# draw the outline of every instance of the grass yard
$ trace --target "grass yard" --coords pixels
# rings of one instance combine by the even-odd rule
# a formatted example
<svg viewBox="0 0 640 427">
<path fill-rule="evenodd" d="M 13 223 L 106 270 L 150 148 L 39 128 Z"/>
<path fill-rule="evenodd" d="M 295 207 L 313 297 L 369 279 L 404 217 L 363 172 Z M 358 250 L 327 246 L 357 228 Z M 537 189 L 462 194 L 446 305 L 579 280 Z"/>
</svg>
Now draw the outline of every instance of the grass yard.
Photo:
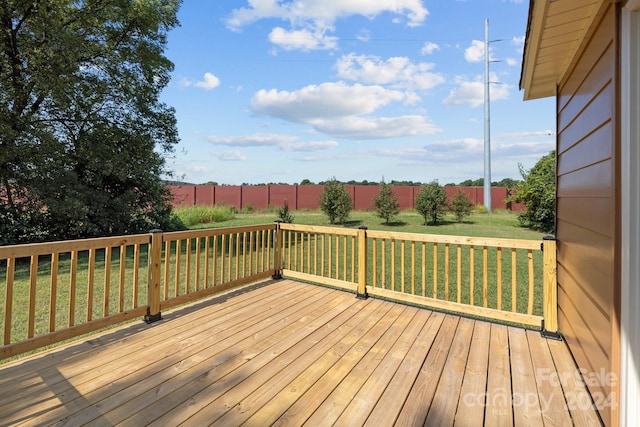
<svg viewBox="0 0 640 427">
<path fill-rule="evenodd" d="M 352 211 L 350 216 L 345 225 L 335 225 L 350 228 L 365 226 L 373 230 L 464 236 L 541 240 L 544 234 L 521 226 L 517 218 L 517 213 L 504 210 L 498 210 L 491 213 L 475 213 L 468 217 L 461 223 L 457 223 L 452 215 L 446 215 L 442 223 L 436 226 L 424 226 L 424 219 L 415 210 L 402 211 L 388 226 L 372 211 Z M 276 211 L 258 211 L 249 213 L 241 212 L 236 214 L 234 218 L 222 222 L 204 223 L 191 226 L 192 229 L 215 227 L 240 226 L 271 223 L 279 218 Z M 295 224 L 331 226 L 328 220 L 322 211 L 303 211 L 292 211 Z"/>
</svg>

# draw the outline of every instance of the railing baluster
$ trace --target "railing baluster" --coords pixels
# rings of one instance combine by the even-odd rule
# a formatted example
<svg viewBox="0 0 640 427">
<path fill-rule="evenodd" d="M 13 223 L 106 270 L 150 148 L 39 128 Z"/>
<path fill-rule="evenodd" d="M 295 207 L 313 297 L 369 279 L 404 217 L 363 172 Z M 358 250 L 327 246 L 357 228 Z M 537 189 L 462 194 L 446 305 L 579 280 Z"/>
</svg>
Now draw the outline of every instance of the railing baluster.
<svg viewBox="0 0 640 427">
<path fill-rule="evenodd" d="M 133 308 L 138 308 L 139 279 L 139 272 L 140 250 L 140 244 L 136 243 L 134 246 L 134 257 L 133 276 L 132 291 L 133 295 L 132 304 Z"/>
<path fill-rule="evenodd" d="M 400 240 L 401 250 L 401 260 L 400 262 L 401 276 L 400 292 L 405 292 L 406 287 L 405 286 L 405 243 L 407 243 L 403 240 Z"/>
<path fill-rule="evenodd" d="M 4 335 L 4 345 L 10 344 L 11 340 L 12 325 L 13 303 L 13 297 L 15 274 L 15 258 L 8 258 L 7 261 L 5 298 Z"/>
<path fill-rule="evenodd" d="M 372 258 L 371 256 L 372 262 L 372 282 L 373 287 L 377 287 L 378 283 L 377 276 L 377 239 L 373 237 L 372 242 Z"/>
<path fill-rule="evenodd" d="M 411 241 L 411 294 L 415 296 L 415 241 Z"/>
<path fill-rule="evenodd" d="M 395 270 L 396 270 L 395 266 L 396 260 L 395 256 L 396 242 L 392 237 L 391 242 L 391 278 L 390 289 L 394 290 L 396 289 Z"/>
<path fill-rule="evenodd" d="M 461 304 L 462 296 L 462 247 L 459 243 L 457 246 L 457 302 Z"/>
<path fill-rule="evenodd" d="M 49 332 L 53 332 L 56 328 L 57 290 L 58 277 L 59 261 L 59 254 L 55 252 L 51 254 L 51 262 L 50 285 L 50 291 L 49 314 Z"/>
<path fill-rule="evenodd" d="M 381 241 L 381 287 L 386 290 L 386 239 L 382 238 Z"/>
<path fill-rule="evenodd" d="M 502 309 L 502 248 L 498 246 L 497 251 L 497 309 L 500 310 Z"/>
<path fill-rule="evenodd" d="M 512 302 L 512 306 L 511 311 L 516 313 L 517 309 L 517 255 L 516 248 L 512 248 L 512 287 L 511 285 L 512 290 L 511 294 Z"/>
<path fill-rule="evenodd" d="M 433 247 L 433 298 L 437 298 L 438 294 L 438 244 L 434 242 Z"/>
<path fill-rule="evenodd" d="M 218 282 L 218 270 L 219 272 L 218 266 L 219 262 L 218 261 L 218 252 L 219 236 L 215 235 L 213 238 L 212 269 L 212 286 L 215 287 Z"/>
<path fill-rule="evenodd" d="M 488 249 L 486 245 L 483 248 L 483 307 L 488 307 Z"/>
<path fill-rule="evenodd" d="M 174 297 L 177 297 L 179 294 L 181 267 L 181 250 L 182 252 L 181 245 L 181 238 L 176 241 L 176 249 L 175 264 L 174 271 L 175 269 L 174 286 Z"/>
<path fill-rule="evenodd" d="M 118 312 L 122 312 L 124 308 L 125 279 L 126 265 L 126 246 L 121 244 L 120 248 L 119 277 L 118 300 Z"/>
<path fill-rule="evenodd" d="M 105 248 L 105 259 L 104 263 L 105 267 L 104 275 L 103 298 L 103 317 L 107 317 L 109 313 L 110 305 L 110 293 L 111 271 L 111 257 L 112 249 L 110 245 Z"/>
<path fill-rule="evenodd" d="M 448 301 L 450 300 L 450 247 L 449 243 L 446 243 L 445 246 L 445 262 L 444 260 L 445 266 L 445 300 Z"/>
<path fill-rule="evenodd" d="M 421 286 L 422 284 L 421 294 L 423 297 L 426 296 L 426 242 L 422 242 L 421 248 L 422 250 L 422 279 Z"/>
<path fill-rule="evenodd" d="M 534 279 L 533 256 L 532 251 L 530 248 L 527 253 L 528 261 L 528 272 L 529 284 L 528 303 L 527 314 L 533 314 L 534 296 Z"/>
<path fill-rule="evenodd" d="M 94 287 L 95 258 L 96 254 L 95 248 L 91 248 L 89 251 L 88 267 L 87 290 L 87 301 L 86 320 L 91 321 L 93 317 L 93 309 Z"/>
<path fill-rule="evenodd" d="M 77 276 L 78 252 L 77 250 L 72 250 L 71 253 L 70 288 L 69 293 L 69 303 L 68 322 L 68 326 L 70 327 L 75 325 L 75 310 L 76 298 Z M 27 337 L 31 338 L 34 336 L 30 333 Z"/>
<path fill-rule="evenodd" d="M 170 268 L 171 248 L 171 244 L 170 240 L 165 242 L 164 265 L 164 292 L 163 299 L 166 300 L 169 298 Z M 150 256 L 150 250 L 147 255 Z"/>
<path fill-rule="evenodd" d="M 471 245 L 469 254 L 470 256 L 469 260 L 470 270 L 470 305 L 474 305 L 474 301 L 475 299 L 474 295 L 475 291 L 475 246 Z"/>
<path fill-rule="evenodd" d="M 195 256 L 195 269 L 194 286 L 196 292 L 200 289 L 200 277 L 201 251 L 200 247 L 201 245 L 201 241 L 200 237 L 196 237 L 195 240 L 196 253 Z"/>
</svg>

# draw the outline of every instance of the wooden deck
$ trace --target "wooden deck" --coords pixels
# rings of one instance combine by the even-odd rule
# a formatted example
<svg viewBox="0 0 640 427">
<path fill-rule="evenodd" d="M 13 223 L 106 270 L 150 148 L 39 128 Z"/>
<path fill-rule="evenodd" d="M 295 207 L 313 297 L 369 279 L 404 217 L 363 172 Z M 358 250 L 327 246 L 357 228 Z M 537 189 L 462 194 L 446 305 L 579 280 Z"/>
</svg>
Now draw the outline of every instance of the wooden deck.
<svg viewBox="0 0 640 427">
<path fill-rule="evenodd" d="M 0 366 L 0 425 L 128 425 L 133 426 L 216 425 L 225 426 L 306 425 L 438 426 L 513 425 L 597 425 L 601 424 L 564 342 L 544 339 L 537 332 L 449 315 L 371 298 L 366 300 L 356 299 L 353 294 L 287 280 L 258 284 L 163 314 L 164 320 L 147 326 L 141 322 L 124 326 L 76 343 Z"/>
</svg>

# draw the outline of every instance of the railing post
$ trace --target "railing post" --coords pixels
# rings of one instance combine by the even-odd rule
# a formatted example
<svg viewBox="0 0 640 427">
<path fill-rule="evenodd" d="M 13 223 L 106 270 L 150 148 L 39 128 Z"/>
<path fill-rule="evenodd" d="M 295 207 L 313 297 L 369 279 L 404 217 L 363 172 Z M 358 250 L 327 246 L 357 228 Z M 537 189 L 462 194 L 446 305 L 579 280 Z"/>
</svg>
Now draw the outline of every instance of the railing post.
<svg viewBox="0 0 640 427">
<path fill-rule="evenodd" d="M 555 237 L 553 236 L 545 236 L 542 243 L 543 255 L 543 313 L 542 336 L 549 338 L 561 339 L 558 329 L 558 325 L 557 278 L 557 266 L 556 251 L 557 247 Z"/>
<path fill-rule="evenodd" d="M 276 227 L 274 239 L 274 273 L 272 277 L 274 280 L 278 280 L 282 279 L 282 231 L 280 226 L 282 222 L 281 220 L 276 220 Z"/>
<path fill-rule="evenodd" d="M 160 304 L 160 285 L 163 236 L 162 230 L 156 229 L 150 231 L 151 237 L 148 254 L 148 287 L 147 294 L 148 302 L 147 313 L 144 317 L 144 321 L 149 324 L 157 321 L 162 320 Z"/>
<path fill-rule="evenodd" d="M 358 274 L 357 293 L 356 297 L 360 299 L 367 299 L 368 296 L 366 288 L 367 268 L 367 243 L 366 234 L 367 226 L 360 226 L 358 230 Z"/>
</svg>

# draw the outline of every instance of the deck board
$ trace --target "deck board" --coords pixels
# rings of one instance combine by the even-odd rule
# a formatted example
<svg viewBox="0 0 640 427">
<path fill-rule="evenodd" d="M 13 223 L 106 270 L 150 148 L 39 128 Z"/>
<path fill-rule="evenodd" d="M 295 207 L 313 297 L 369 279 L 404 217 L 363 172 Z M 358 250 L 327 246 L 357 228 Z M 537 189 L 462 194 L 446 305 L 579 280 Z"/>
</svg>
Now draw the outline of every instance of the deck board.
<svg viewBox="0 0 640 427">
<path fill-rule="evenodd" d="M 0 365 L 0 425 L 89 425 L 93 426 L 186 425 L 312 425 L 462 425 L 592 425 L 600 422 L 593 408 L 575 405 L 586 401 L 587 392 L 564 342 L 543 339 L 537 332 L 445 314 L 376 299 L 360 300 L 350 293 L 286 280 L 256 284 L 162 314 L 164 319 L 154 324 L 132 323 L 43 353 Z M 529 396 L 535 405 L 518 405 L 522 396 Z"/>
</svg>

